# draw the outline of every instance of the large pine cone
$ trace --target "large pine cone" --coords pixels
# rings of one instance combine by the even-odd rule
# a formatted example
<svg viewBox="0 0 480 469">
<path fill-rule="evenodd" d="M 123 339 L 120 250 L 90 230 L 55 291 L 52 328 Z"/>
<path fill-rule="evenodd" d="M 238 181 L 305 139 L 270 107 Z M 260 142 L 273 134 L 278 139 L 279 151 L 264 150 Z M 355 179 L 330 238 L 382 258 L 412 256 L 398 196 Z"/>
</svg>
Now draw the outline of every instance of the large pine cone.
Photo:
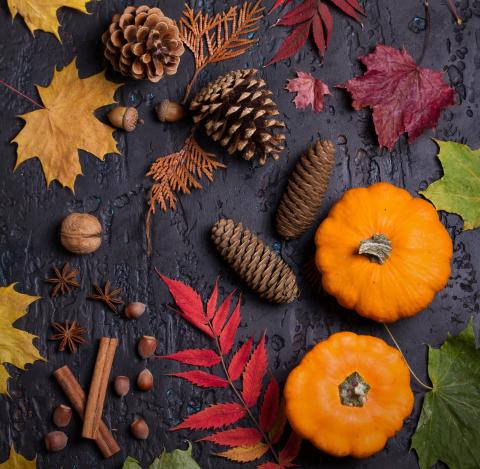
<svg viewBox="0 0 480 469">
<path fill-rule="evenodd" d="M 228 73 L 203 88 L 192 101 L 190 106 L 195 124 L 202 123 L 208 136 L 227 148 L 229 155 L 239 151 L 245 160 L 249 160 L 257 156 L 261 165 L 265 164 L 266 160 L 270 155 L 276 161 L 280 153 L 284 148 L 285 135 L 277 130 L 286 126 L 283 122 L 272 117 L 279 115 L 278 107 L 271 98 L 272 92 L 266 88 L 266 84 L 264 80 L 256 78 L 257 70 L 253 69 L 246 69 Z"/>
<path fill-rule="evenodd" d="M 164 75 L 174 75 L 177 71 L 181 56 L 185 50 L 175 21 L 165 16 L 159 8 L 151 8 L 145 5 L 137 8 L 132 6 L 127 7 L 122 14 L 115 15 L 109 28 L 102 36 L 102 40 L 105 46 L 105 56 L 112 64 L 114 69 L 124 75 L 139 79 L 147 79 L 153 82 L 159 82 Z"/>
<path fill-rule="evenodd" d="M 232 219 L 221 219 L 212 227 L 212 239 L 221 255 L 247 284 L 250 288 L 258 293 L 265 300 L 276 303 L 289 303 L 295 300 L 299 295 L 295 274 L 287 264 L 273 251 L 252 233 L 248 229 L 244 229 L 241 223 L 237 224 Z"/>
</svg>

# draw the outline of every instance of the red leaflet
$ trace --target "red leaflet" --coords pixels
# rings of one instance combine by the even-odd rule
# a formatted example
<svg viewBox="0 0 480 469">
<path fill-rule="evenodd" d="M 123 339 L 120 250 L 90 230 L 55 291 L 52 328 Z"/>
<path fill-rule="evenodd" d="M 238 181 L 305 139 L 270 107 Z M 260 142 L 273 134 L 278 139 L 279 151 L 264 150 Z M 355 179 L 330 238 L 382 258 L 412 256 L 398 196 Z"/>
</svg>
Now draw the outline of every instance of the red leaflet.
<svg viewBox="0 0 480 469">
<path fill-rule="evenodd" d="M 300 451 L 302 440 L 302 438 L 297 435 L 293 430 L 285 446 L 281 451 L 279 455 L 281 464 L 285 465 L 288 467 L 293 460 L 297 457 Z"/>
<path fill-rule="evenodd" d="M 268 357 L 265 346 L 265 335 L 264 335 L 257 346 L 245 368 L 243 375 L 243 387 L 242 396 L 248 407 L 253 406 L 258 400 L 262 387 L 264 375 L 265 375 L 267 368 Z"/>
<path fill-rule="evenodd" d="M 257 466 L 257 469 L 283 469 L 283 466 L 274 463 L 268 462 L 267 462 Z"/>
<path fill-rule="evenodd" d="M 199 429 L 215 429 L 235 423 L 244 417 L 247 411 L 238 403 L 225 403 L 223 404 L 215 404 L 192 415 L 185 419 L 182 423 L 171 429 L 171 431 L 174 431 L 182 429 L 190 429 L 194 430 Z"/>
<path fill-rule="evenodd" d="M 283 434 L 286 424 L 287 420 L 284 407 L 284 402 L 281 402 L 278 414 L 273 426 L 269 433 L 269 436 L 273 444 L 275 444 L 279 442 Z"/>
<path fill-rule="evenodd" d="M 213 328 L 214 332 L 217 336 L 220 335 L 222 328 L 223 328 L 229 312 L 232 300 L 235 290 L 227 296 L 217 311 L 213 320 Z"/>
<path fill-rule="evenodd" d="M 198 440 L 199 441 L 209 441 L 221 445 L 233 447 L 240 446 L 252 446 L 262 441 L 262 435 L 256 428 L 250 428 L 241 427 L 232 429 L 216 433 Z"/>
<path fill-rule="evenodd" d="M 333 18 L 328 8 L 324 3 L 320 3 L 318 7 L 318 9 L 319 15 L 324 25 L 326 30 L 325 45 L 328 46 L 330 40 L 331 34 L 333 27 Z"/>
<path fill-rule="evenodd" d="M 250 355 L 253 342 L 253 337 L 251 337 L 239 348 L 232 358 L 228 367 L 228 373 L 232 381 L 236 380 L 240 377 L 243 372 L 247 362 Z"/>
<path fill-rule="evenodd" d="M 277 53 L 271 61 L 265 65 L 268 66 L 277 62 L 283 60 L 292 56 L 296 53 L 303 47 L 307 40 L 310 31 L 311 21 L 306 21 L 308 22 L 302 24 L 295 28 L 285 40 L 280 48 Z"/>
<path fill-rule="evenodd" d="M 218 278 L 215 283 L 215 285 L 211 295 L 207 303 L 207 317 L 210 321 L 214 316 L 216 311 L 217 302 L 218 298 Z"/>
<path fill-rule="evenodd" d="M 277 26 L 291 26 L 302 23 L 312 18 L 315 14 L 317 0 L 306 0 L 297 6 L 287 13 L 278 21 Z"/>
<path fill-rule="evenodd" d="M 199 366 L 211 367 L 221 362 L 221 357 L 216 353 L 209 349 L 187 349 L 176 353 L 164 356 L 160 356 L 156 357 L 165 359 L 174 360 L 184 364 Z"/>
<path fill-rule="evenodd" d="M 278 383 L 276 379 L 272 377 L 269 382 L 265 391 L 263 401 L 260 412 L 260 424 L 264 432 L 268 432 L 271 430 L 278 416 L 280 405 L 280 391 Z"/>
<path fill-rule="evenodd" d="M 167 374 L 167 376 L 173 376 L 181 378 L 186 380 L 200 387 L 208 388 L 210 387 L 223 388 L 228 387 L 229 384 L 227 380 L 225 379 L 203 371 L 197 370 L 191 370 L 193 371 L 180 372 Z"/>
<path fill-rule="evenodd" d="M 322 112 L 324 105 L 324 95 L 330 94 L 328 86 L 320 80 L 305 72 L 299 71 L 301 72 L 297 72 L 297 78 L 288 80 L 286 88 L 288 91 L 298 93 L 294 100 L 295 105 L 297 109 L 304 109 L 311 105 L 315 112 Z"/>
<path fill-rule="evenodd" d="M 364 14 L 363 10 L 359 4 L 357 0 L 331 0 L 332 4 L 333 3 L 346 14 L 354 19 L 358 22 L 360 22 L 360 18 L 357 12 Z"/>
<path fill-rule="evenodd" d="M 339 87 L 345 88 L 351 93 L 353 100 L 353 107 L 357 110 L 366 107 L 373 108 L 373 121 L 380 145 L 387 147 L 390 151 L 401 134 L 407 131 L 410 144 L 426 129 L 437 125 L 441 110 L 446 107 L 454 104 L 454 90 L 443 81 L 443 73 L 426 68 L 420 68 L 406 50 L 398 50 L 388 46 L 378 45 L 374 52 L 360 59 L 367 68 L 367 72 L 362 76 L 354 78 Z"/>
<path fill-rule="evenodd" d="M 276 0 L 275 4 L 272 7 L 269 13 L 273 12 L 275 10 L 279 7 L 282 6 L 282 8 L 284 8 L 290 4 L 294 0 Z"/>
<path fill-rule="evenodd" d="M 233 344 L 235 335 L 238 329 L 240 322 L 241 318 L 240 313 L 240 309 L 241 297 L 240 297 L 236 306 L 226 325 L 224 327 L 220 335 L 219 339 L 221 351 L 225 356 L 231 351 Z"/>
</svg>

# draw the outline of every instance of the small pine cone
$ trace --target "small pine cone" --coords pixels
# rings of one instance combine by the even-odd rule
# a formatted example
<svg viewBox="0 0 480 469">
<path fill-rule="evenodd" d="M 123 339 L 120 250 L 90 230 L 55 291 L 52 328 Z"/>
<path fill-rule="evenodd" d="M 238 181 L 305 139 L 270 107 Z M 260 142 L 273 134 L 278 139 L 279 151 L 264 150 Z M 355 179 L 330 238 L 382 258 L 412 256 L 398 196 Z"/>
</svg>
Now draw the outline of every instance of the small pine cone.
<svg viewBox="0 0 480 469">
<path fill-rule="evenodd" d="M 277 232 L 285 239 L 299 238 L 314 222 L 318 211 L 323 201 L 324 197 L 335 162 L 335 146 L 330 140 L 318 140 L 314 148 L 310 147 L 307 151 L 299 160 L 289 179 L 288 185 L 283 195 L 277 211 L 276 222 Z"/>
<path fill-rule="evenodd" d="M 221 219 L 212 227 L 212 239 L 221 255 L 247 284 L 253 290 L 259 294 L 261 298 L 274 303 L 289 303 L 295 300 L 299 295 L 295 274 L 287 264 L 273 251 L 252 233 L 248 229 L 244 229 L 241 223 L 237 224 L 232 219 Z"/>
<path fill-rule="evenodd" d="M 266 84 L 264 80 L 256 78 L 257 70 L 253 69 L 246 69 L 228 73 L 209 84 L 200 91 L 192 101 L 190 106 L 195 124 L 202 123 L 207 135 L 227 149 L 229 154 L 240 152 L 245 160 L 251 160 L 254 156 L 258 157 L 260 165 L 264 165 L 269 156 L 277 161 L 284 146 L 285 135 L 278 130 L 285 127 L 285 123 L 274 117 L 279 114 L 277 106 L 271 97 L 273 93 L 266 88 Z"/>
<path fill-rule="evenodd" d="M 185 50 L 175 21 L 164 15 L 159 8 L 151 8 L 145 5 L 138 7 L 129 6 L 120 14 L 116 14 L 113 18 L 108 30 L 103 34 L 102 39 L 105 46 L 104 56 L 111 62 L 114 69 L 126 76 L 130 76 L 136 79 L 147 79 L 154 83 L 160 81 L 164 75 L 174 75 L 177 71 L 181 56 Z"/>
</svg>

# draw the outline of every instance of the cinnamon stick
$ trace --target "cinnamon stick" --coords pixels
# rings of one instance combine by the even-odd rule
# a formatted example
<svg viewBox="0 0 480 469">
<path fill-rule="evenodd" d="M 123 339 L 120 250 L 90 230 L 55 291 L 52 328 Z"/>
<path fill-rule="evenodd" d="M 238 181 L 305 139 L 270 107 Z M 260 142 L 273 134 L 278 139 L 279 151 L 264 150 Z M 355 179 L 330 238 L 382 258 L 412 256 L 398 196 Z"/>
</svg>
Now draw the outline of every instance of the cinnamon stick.
<svg viewBox="0 0 480 469">
<path fill-rule="evenodd" d="M 93 439 L 97 439 L 99 426 L 102 416 L 103 410 L 109 379 L 114 357 L 118 343 L 118 339 L 103 337 L 100 340 L 100 344 L 92 380 L 90 387 L 85 410 L 85 415 L 82 433 L 83 438 Z"/>
<path fill-rule="evenodd" d="M 85 393 L 71 371 L 69 367 L 66 365 L 58 369 L 53 373 L 56 380 L 68 398 L 70 402 L 83 421 L 84 415 L 86 403 L 86 397 Z M 99 427 L 99 431 L 97 439 L 95 441 L 104 458 L 108 458 L 119 452 L 121 449 L 117 442 L 109 430 L 105 423 L 101 420 Z"/>
</svg>

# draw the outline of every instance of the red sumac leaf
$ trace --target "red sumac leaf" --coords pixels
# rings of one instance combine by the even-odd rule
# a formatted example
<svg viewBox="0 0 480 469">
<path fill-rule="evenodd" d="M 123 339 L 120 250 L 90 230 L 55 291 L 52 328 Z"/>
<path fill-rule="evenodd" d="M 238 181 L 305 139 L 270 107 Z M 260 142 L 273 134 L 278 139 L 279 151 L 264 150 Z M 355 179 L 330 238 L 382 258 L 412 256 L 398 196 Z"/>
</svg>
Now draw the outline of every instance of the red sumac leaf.
<svg viewBox="0 0 480 469">
<path fill-rule="evenodd" d="M 228 381 L 223 378 L 203 371 L 197 370 L 193 370 L 191 371 L 172 373 L 167 374 L 167 376 L 171 376 L 181 378 L 186 380 L 197 386 L 206 388 L 211 387 L 221 388 L 225 388 L 229 385 Z"/>
<path fill-rule="evenodd" d="M 250 446 L 262 441 L 262 434 L 255 428 L 238 427 L 238 428 L 231 429 L 221 432 L 216 433 L 200 439 L 199 441 L 209 441 L 219 445 L 234 447 L 237 446 Z"/>
<path fill-rule="evenodd" d="M 277 53 L 272 60 L 265 65 L 266 67 L 279 61 L 283 60 L 292 56 L 300 50 L 304 45 L 307 41 L 311 26 L 311 20 L 310 20 L 296 27 L 287 37 L 280 48 Z"/>
<path fill-rule="evenodd" d="M 315 44 L 321 56 L 323 57 L 325 53 L 326 49 L 325 35 L 323 25 L 319 15 L 318 14 L 314 16 L 312 24 L 312 31 Z"/>
<path fill-rule="evenodd" d="M 298 455 L 300 451 L 302 440 L 302 438 L 293 431 L 292 432 L 284 448 L 280 451 L 279 455 L 281 464 L 286 465 L 294 460 Z"/>
<path fill-rule="evenodd" d="M 241 318 L 240 313 L 241 301 L 241 297 L 240 297 L 236 306 L 233 312 L 228 321 L 224 327 L 219 337 L 220 347 L 223 354 L 226 355 L 231 351 L 236 333 L 238 329 L 240 322 Z"/>
<path fill-rule="evenodd" d="M 231 304 L 232 300 L 235 290 L 228 295 L 218 309 L 213 319 L 213 328 L 214 332 L 217 336 L 220 335 L 221 331 L 224 326 L 227 319 Z"/>
<path fill-rule="evenodd" d="M 280 403 L 279 411 L 276 419 L 274 424 L 272 428 L 269 432 L 269 437 L 272 443 L 275 444 L 279 442 L 284 432 L 287 420 L 285 412 L 285 405 L 283 401 Z"/>
<path fill-rule="evenodd" d="M 271 13 L 275 10 L 281 6 L 284 8 L 294 1 L 292 0 L 276 0 L 269 13 Z"/>
<path fill-rule="evenodd" d="M 326 31 L 326 46 L 327 48 L 330 41 L 331 34 L 333 27 L 333 18 L 329 9 L 322 1 L 318 7 L 319 14 L 325 27 Z"/>
<path fill-rule="evenodd" d="M 316 12 L 317 0 L 306 0 L 300 4 L 287 13 L 278 21 L 277 25 L 282 26 L 291 26 L 299 24 L 304 22 L 312 18 Z"/>
<path fill-rule="evenodd" d="M 269 382 L 267 386 L 265 391 L 261 408 L 260 413 L 260 425 L 264 432 L 268 432 L 271 430 L 278 416 L 280 405 L 280 391 L 278 383 L 276 379 L 272 377 Z"/>
<path fill-rule="evenodd" d="M 220 363 L 221 359 L 219 355 L 213 351 L 209 349 L 188 349 L 186 350 L 180 351 L 173 354 L 163 356 L 159 356 L 156 358 L 160 358 L 178 361 L 183 364 L 199 366 L 211 367 L 219 363 Z"/>
<path fill-rule="evenodd" d="M 232 381 L 237 380 L 241 375 L 245 367 L 247 362 L 250 355 L 253 342 L 253 337 L 251 337 L 239 348 L 232 358 L 228 367 L 228 373 Z"/>
<path fill-rule="evenodd" d="M 215 283 L 215 285 L 211 295 L 207 303 L 207 317 L 210 321 L 214 316 L 216 311 L 217 302 L 218 298 L 218 278 Z"/>
<path fill-rule="evenodd" d="M 259 343 L 252 354 L 250 359 L 245 368 L 243 375 L 243 385 L 242 396 L 248 407 L 253 406 L 258 400 L 261 390 L 265 374 L 267 369 L 268 357 L 265 345 L 265 336 L 264 334 Z"/>
<path fill-rule="evenodd" d="M 360 18 L 357 12 L 351 5 L 347 0 L 331 0 L 331 2 L 344 12 L 346 14 L 354 19 L 358 22 L 360 22 Z M 363 9 L 360 9 L 359 12 L 363 14 L 364 14 Z"/>
<path fill-rule="evenodd" d="M 225 403 L 221 404 L 216 404 L 206 408 L 188 417 L 181 423 L 170 430 L 174 431 L 182 429 L 190 429 L 194 430 L 201 429 L 215 429 L 235 423 L 244 417 L 246 413 L 245 407 L 237 403 Z"/>
</svg>

